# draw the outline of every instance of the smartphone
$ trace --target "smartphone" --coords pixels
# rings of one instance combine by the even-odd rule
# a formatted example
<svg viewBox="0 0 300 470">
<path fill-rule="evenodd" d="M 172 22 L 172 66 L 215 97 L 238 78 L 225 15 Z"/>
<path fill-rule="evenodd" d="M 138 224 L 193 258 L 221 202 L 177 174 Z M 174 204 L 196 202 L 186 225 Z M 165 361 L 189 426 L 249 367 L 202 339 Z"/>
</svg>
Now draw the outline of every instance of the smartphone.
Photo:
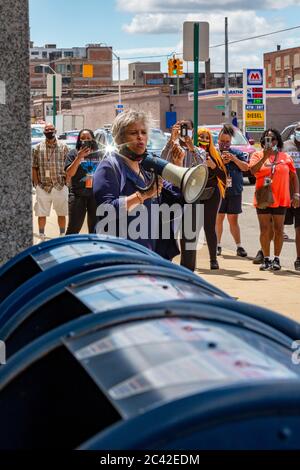
<svg viewBox="0 0 300 470">
<path fill-rule="evenodd" d="M 85 141 L 82 143 L 82 148 L 90 148 L 91 150 L 93 142 L 91 141 L 87 141 L 89 140 Z"/>
<path fill-rule="evenodd" d="M 268 149 L 272 147 L 272 137 L 270 136 L 266 136 L 265 139 L 265 148 Z"/>
<path fill-rule="evenodd" d="M 187 137 L 188 135 L 188 125 L 186 124 L 181 124 L 180 129 L 180 136 L 183 137 Z"/>
</svg>

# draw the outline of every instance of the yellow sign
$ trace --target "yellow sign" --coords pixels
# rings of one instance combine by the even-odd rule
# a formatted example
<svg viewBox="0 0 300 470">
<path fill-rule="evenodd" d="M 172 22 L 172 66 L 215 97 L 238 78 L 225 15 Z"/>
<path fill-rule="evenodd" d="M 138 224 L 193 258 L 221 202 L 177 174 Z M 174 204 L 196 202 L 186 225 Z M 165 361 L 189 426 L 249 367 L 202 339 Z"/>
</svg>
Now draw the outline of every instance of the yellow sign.
<svg viewBox="0 0 300 470">
<path fill-rule="evenodd" d="M 89 64 L 84 64 L 83 67 L 83 78 L 93 78 L 94 74 L 93 76 L 93 65 Z"/>
<path fill-rule="evenodd" d="M 246 111 L 246 113 L 245 120 L 248 122 L 255 122 L 264 121 L 264 111 Z"/>
</svg>

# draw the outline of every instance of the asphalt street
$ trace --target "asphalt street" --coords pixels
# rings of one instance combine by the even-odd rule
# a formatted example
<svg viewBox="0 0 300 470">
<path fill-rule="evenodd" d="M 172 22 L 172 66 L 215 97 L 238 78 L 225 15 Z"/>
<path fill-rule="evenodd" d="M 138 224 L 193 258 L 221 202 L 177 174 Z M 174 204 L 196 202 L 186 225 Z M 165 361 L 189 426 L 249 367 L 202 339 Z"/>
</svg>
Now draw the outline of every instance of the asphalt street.
<svg viewBox="0 0 300 470">
<path fill-rule="evenodd" d="M 259 229 L 256 211 L 253 206 L 254 185 L 250 185 L 247 179 L 244 179 L 243 206 L 243 212 L 240 216 L 240 221 L 242 244 L 250 257 L 254 257 L 259 249 Z M 285 226 L 285 231 L 289 236 L 289 240 L 285 241 L 280 259 L 283 267 L 290 269 L 294 269 L 294 262 L 296 258 L 295 237 L 295 231 L 293 226 Z M 222 240 L 222 246 L 227 249 L 235 250 L 235 244 L 229 230 L 229 226 L 227 220 L 224 223 L 224 228 Z M 271 254 L 273 257 L 273 252 L 271 247 Z"/>
</svg>

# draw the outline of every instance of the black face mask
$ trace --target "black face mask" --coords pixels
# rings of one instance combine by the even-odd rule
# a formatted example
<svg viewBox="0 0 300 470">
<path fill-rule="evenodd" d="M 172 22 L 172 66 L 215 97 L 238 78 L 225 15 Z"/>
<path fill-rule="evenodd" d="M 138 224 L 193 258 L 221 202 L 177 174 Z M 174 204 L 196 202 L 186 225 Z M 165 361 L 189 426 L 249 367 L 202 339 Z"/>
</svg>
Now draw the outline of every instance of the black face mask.
<svg viewBox="0 0 300 470">
<path fill-rule="evenodd" d="M 44 134 L 47 140 L 52 140 L 55 136 L 55 132 L 45 132 Z"/>
<path fill-rule="evenodd" d="M 139 163 L 143 161 L 146 157 L 147 156 L 147 152 L 146 152 L 141 155 L 137 154 L 130 150 L 126 144 L 121 146 L 120 151 L 121 154 L 126 157 L 133 161 L 139 162 Z"/>
</svg>

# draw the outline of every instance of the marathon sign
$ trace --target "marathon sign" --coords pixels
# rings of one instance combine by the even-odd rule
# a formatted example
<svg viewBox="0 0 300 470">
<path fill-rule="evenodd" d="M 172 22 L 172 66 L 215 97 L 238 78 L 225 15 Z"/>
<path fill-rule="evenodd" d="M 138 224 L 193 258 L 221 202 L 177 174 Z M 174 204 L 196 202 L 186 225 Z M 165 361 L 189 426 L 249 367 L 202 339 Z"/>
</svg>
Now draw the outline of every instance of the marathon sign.
<svg viewBox="0 0 300 470">
<path fill-rule="evenodd" d="M 263 69 L 247 69 L 247 85 L 251 86 L 255 86 L 259 85 L 263 86 Z"/>
<path fill-rule="evenodd" d="M 265 75 L 264 69 L 244 69 L 243 74 L 243 128 L 244 132 L 263 132 L 265 128 L 265 124 L 266 118 L 265 114 L 266 104 Z"/>
</svg>

